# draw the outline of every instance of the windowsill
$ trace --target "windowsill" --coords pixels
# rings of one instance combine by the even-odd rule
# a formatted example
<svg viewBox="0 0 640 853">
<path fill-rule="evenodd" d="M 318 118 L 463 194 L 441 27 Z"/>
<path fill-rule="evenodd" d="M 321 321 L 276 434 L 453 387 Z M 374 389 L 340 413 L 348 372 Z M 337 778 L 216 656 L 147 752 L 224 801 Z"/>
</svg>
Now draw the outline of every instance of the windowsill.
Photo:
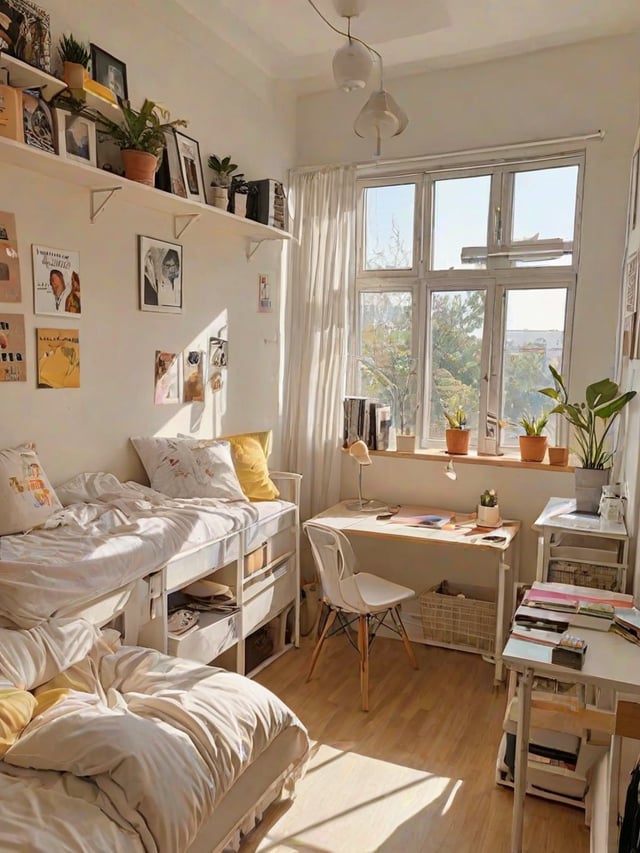
<svg viewBox="0 0 640 853">
<path fill-rule="evenodd" d="M 575 470 L 573 465 L 561 466 L 551 465 L 547 462 L 523 462 L 516 453 L 512 454 L 506 453 L 500 456 L 478 456 L 475 451 L 470 451 L 468 455 L 450 454 L 445 449 L 419 449 L 412 453 L 387 450 L 382 451 L 370 450 L 370 455 L 391 458 L 396 458 L 426 461 L 441 461 L 452 459 L 455 464 L 466 464 L 503 467 L 507 468 L 530 469 L 559 473 L 571 473 Z"/>
</svg>

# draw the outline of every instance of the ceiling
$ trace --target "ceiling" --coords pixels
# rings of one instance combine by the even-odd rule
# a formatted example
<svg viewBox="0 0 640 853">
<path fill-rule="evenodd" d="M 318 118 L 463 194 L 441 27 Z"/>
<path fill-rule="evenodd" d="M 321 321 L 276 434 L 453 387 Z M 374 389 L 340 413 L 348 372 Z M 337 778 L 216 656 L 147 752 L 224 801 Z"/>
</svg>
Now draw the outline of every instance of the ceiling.
<svg viewBox="0 0 640 853">
<path fill-rule="evenodd" d="M 636 0 L 366 0 L 362 14 L 353 20 L 352 32 L 368 42 L 382 53 L 387 74 L 393 76 L 434 68 L 485 60 L 640 29 L 640 3 Z M 331 58 L 343 40 L 319 18 L 306 0 L 176 0 L 183 8 L 271 77 L 295 81 L 300 91 L 331 86 Z M 317 6 L 335 26 L 343 29 L 347 20 L 339 17 L 331 0 L 315 0 Z"/>
</svg>

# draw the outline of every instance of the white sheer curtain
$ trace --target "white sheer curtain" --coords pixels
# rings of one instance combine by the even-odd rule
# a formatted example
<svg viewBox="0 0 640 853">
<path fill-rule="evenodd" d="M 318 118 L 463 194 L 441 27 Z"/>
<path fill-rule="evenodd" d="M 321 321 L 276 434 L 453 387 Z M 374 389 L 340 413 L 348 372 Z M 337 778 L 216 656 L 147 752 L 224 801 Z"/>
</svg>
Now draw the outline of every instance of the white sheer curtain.
<svg viewBox="0 0 640 853">
<path fill-rule="evenodd" d="M 285 351 L 283 455 L 286 469 L 302 473 L 301 518 L 308 518 L 337 501 L 339 497 L 341 460 L 339 450 L 342 440 L 342 404 L 345 387 L 349 322 L 348 302 L 354 266 L 355 238 L 355 167 L 341 166 L 294 172 L 290 183 L 291 200 L 294 207 L 294 235 L 299 242 L 292 247 L 287 291 Z"/>
</svg>

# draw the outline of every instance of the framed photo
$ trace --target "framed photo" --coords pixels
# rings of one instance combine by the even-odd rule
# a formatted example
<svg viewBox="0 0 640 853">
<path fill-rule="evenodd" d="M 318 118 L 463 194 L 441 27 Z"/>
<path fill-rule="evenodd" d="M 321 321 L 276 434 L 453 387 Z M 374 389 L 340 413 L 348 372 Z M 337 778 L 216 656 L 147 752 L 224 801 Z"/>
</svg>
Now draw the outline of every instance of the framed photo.
<svg viewBox="0 0 640 853">
<path fill-rule="evenodd" d="M 75 329 L 67 329 L 37 328 L 36 332 L 38 388 L 50 388 L 55 389 L 80 387 L 80 364 L 79 331 Z"/>
<path fill-rule="evenodd" d="M 186 198 L 206 203 L 205 187 L 199 145 L 197 141 L 176 130 L 174 130 L 184 185 L 186 190 Z"/>
<path fill-rule="evenodd" d="M 174 128 L 168 128 L 164 130 L 165 146 L 161 162 L 156 175 L 155 186 L 159 189 L 174 194 L 183 198 L 187 198 L 187 192 L 184 179 Z"/>
<path fill-rule="evenodd" d="M 32 248 L 34 292 L 34 313 L 60 316 L 75 316 L 81 314 L 81 304 L 79 262 L 79 252 L 35 245 Z"/>
<path fill-rule="evenodd" d="M 23 112 L 24 140 L 26 144 L 51 153 L 55 153 L 55 141 L 52 114 L 49 106 L 41 96 L 39 90 L 23 90 Z"/>
<path fill-rule="evenodd" d="M 0 382 L 26 381 L 26 363 L 25 330 L 24 315 L 0 313 Z"/>
<path fill-rule="evenodd" d="M 119 99 L 128 100 L 128 91 L 126 67 L 125 63 L 111 55 L 93 43 L 90 43 L 91 73 L 92 79 L 105 86 Z"/>
<path fill-rule="evenodd" d="M 19 260 L 15 216 L 9 212 L 0 211 L 0 303 L 18 303 L 22 301 Z"/>
<path fill-rule="evenodd" d="M 172 313 L 182 313 L 182 245 L 139 235 L 139 270 L 140 304 L 141 310 Z"/>
<path fill-rule="evenodd" d="M 95 122 L 84 116 L 59 108 L 53 108 L 53 116 L 57 142 L 57 153 L 63 158 L 91 165 L 97 167 L 97 147 Z"/>
<path fill-rule="evenodd" d="M 50 17 L 48 12 L 28 0 L 0 0 L 0 50 L 5 52 L 29 64 L 47 72 L 51 72 L 51 50 Z"/>
</svg>

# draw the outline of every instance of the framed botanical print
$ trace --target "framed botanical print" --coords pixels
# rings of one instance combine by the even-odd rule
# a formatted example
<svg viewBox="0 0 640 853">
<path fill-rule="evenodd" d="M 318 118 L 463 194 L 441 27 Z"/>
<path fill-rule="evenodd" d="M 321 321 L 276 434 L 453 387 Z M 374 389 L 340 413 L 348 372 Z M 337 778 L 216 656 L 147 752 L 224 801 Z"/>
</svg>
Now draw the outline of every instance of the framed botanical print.
<svg viewBox="0 0 640 853">
<path fill-rule="evenodd" d="M 94 166 L 97 166 L 97 153 L 96 130 L 95 122 L 81 115 L 59 108 L 53 108 L 54 127 L 56 131 L 58 155 L 63 158 Z"/>
<path fill-rule="evenodd" d="M 174 129 L 174 132 L 182 173 L 187 198 L 204 203 L 206 203 L 205 187 L 199 145 L 197 141 Z"/>
<path fill-rule="evenodd" d="M 139 240 L 139 268 L 140 310 L 173 313 L 182 313 L 182 245 L 140 235 Z"/>
<path fill-rule="evenodd" d="M 0 50 L 46 72 L 51 72 L 51 52 L 50 17 L 48 12 L 28 0 L 0 0 Z"/>
<path fill-rule="evenodd" d="M 128 92 L 126 64 L 94 44 L 90 42 L 91 73 L 92 79 L 110 89 L 117 99 L 128 100 Z"/>
</svg>

